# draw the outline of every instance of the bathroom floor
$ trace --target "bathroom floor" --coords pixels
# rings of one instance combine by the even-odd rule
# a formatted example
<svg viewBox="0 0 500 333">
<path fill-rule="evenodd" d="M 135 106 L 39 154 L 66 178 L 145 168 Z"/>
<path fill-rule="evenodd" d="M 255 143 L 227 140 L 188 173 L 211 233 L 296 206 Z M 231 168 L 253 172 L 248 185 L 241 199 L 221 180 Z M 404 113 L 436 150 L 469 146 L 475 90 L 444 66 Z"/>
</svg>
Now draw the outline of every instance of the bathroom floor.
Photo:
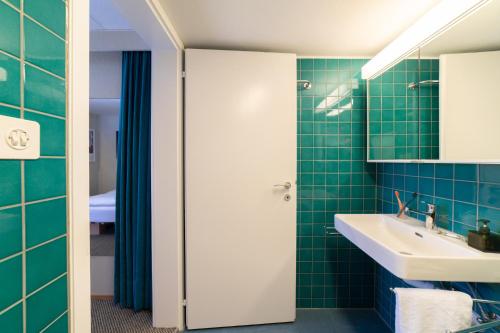
<svg viewBox="0 0 500 333">
<path fill-rule="evenodd" d="M 374 310 L 370 309 L 298 309 L 297 316 L 295 323 L 264 325 L 240 327 L 211 329 L 197 330 L 188 331 L 195 333 L 260 333 L 337 333 L 391 333 L 389 329 L 381 320 Z"/>
</svg>

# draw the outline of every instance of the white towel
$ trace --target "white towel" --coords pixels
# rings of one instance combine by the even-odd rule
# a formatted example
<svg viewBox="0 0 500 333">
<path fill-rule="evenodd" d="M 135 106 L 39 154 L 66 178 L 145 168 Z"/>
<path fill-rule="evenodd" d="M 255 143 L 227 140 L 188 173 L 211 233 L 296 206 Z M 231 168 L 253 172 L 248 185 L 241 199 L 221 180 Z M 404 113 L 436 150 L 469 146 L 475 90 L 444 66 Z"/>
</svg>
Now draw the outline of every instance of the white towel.
<svg viewBox="0 0 500 333">
<path fill-rule="evenodd" d="M 462 292 L 433 289 L 405 288 L 395 288 L 394 291 L 396 295 L 396 333 L 443 333 L 449 330 L 454 331 L 464 329 L 470 327 L 472 323 L 472 300 L 470 296 Z"/>
</svg>

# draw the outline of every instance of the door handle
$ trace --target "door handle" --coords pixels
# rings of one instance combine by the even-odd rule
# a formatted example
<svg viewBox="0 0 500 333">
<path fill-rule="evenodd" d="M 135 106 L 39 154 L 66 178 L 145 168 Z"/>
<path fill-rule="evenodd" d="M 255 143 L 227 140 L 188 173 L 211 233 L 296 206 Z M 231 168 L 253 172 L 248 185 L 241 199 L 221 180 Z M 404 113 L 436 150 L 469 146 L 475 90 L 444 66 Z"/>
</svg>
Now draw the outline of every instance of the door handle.
<svg viewBox="0 0 500 333">
<path fill-rule="evenodd" d="M 291 184 L 290 182 L 286 182 L 282 184 L 275 184 L 274 187 L 282 187 L 287 190 L 291 188 Z"/>
</svg>

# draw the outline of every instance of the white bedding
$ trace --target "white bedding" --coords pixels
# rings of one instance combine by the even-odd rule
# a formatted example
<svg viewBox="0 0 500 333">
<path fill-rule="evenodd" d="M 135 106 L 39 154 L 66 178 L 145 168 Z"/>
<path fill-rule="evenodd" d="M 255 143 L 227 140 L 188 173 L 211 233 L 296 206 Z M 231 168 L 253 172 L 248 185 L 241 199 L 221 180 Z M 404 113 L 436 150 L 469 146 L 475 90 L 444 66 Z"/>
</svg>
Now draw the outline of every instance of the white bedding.
<svg viewBox="0 0 500 333">
<path fill-rule="evenodd" d="M 116 190 L 113 190 L 102 194 L 96 195 L 90 197 L 89 203 L 91 207 L 100 206 L 115 206 L 116 192 Z"/>
<path fill-rule="evenodd" d="M 109 192 L 102 194 L 91 196 L 89 201 L 90 219 L 91 223 L 115 223 L 116 191 L 114 190 Z"/>
</svg>

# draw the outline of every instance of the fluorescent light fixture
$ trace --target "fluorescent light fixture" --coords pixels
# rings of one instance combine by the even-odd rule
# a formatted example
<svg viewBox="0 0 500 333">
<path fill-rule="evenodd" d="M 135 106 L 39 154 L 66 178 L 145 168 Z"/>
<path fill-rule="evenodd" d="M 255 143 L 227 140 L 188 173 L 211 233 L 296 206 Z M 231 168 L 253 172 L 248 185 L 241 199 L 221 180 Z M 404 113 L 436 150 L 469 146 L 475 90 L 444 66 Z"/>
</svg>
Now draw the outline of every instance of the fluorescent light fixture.
<svg viewBox="0 0 500 333">
<path fill-rule="evenodd" d="M 374 77 L 390 67 L 398 61 L 411 54 L 434 38 L 471 13 L 492 0 L 443 0 L 434 7 L 381 51 L 365 65 L 362 68 L 362 79 L 369 79 Z"/>
</svg>

